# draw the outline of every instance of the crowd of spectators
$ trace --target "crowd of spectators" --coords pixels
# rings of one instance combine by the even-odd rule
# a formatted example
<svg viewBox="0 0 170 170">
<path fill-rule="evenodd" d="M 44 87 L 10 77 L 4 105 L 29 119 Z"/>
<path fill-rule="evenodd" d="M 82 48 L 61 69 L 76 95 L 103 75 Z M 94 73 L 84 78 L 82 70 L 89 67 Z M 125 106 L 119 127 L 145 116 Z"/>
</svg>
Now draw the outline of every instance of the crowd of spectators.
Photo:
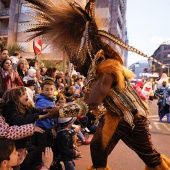
<svg viewBox="0 0 170 170">
<path fill-rule="evenodd" d="M 73 75 L 69 72 L 65 73 L 56 69 L 53 65 L 46 68 L 43 62 L 38 62 L 34 60 L 29 62 L 25 58 L 21 58 L 19 52 L 15 51 L 12 56 L 8 55 L 8 49 L 3 49 L 0 54 L 0 101 L 3 105 L 3 99 L 5 94 L 7 97 L 7 92 L 14 89 L 18 87 L 25 87 L 25 88 L 29 101 L 33 107 L 43 109 L 48 107 L 57 106 L 63 106 L 68 102 L 72 102 L 76 100 L 83 100 L 87 90 L 85 86 L 85 77 L 80 75 L 74 74 Z M 40 150 L 38 151 L 44 152 L 46 147 L 52 148 L 55 141 L 58 133 L 58 129 L 60 129 L 58 119 L 50 119 L 40 120 L 33 122 L 28 122 L 24 124 L 15 124 L 14 121 L 11 125 L 6 121 L 2 115 L 6 115 L 1 112 L 0 119 L 0 124 L 6 125 L 7 123 L 7 128 L 14 126 L 17 128 L 22 127 L 30 129 L 27 131 L 30 133 L 25 136 L 20 134 L 20 138 L 24 138 L 27 136 L 31 136 L 31 145 L 35 148 Z M 91 111 L 87 115 L 78 117 L 74 120 L 69 128 L 72 133 L 74 137 L 73 142 L 73 146 L 75 153 L 72 159 L 81 158 L 82 155 L 78 148 L 77 142 L 86 145 L 90 143 L 88 136 L 89 133 L 94 133 L 96 126 L 96 118 Z M 41 155 L 37 156 L 34 151 L 34 153 L 30 158 L 35 158 L 34 165 L 36 169 L 40 169 L 42 167 L 41 163 L 42 159 Z M 4 129 L 0 129 L 0 137 L 4 137 L 9 138 L 13 140 L 18 140 L 19 137 L 12 138 L 10 135 L 4 135 Z M 29 147 L 27 157 L 34 149 Z M 15 169 L 22 169 L 22 164 L 13 168 Z M 24 148 L 24 153 L 26 153 L 27 148 Z M 64 162 L 65 166 L 68 166 L 67 163 Z M 35 122 L 35 125 L 31 124 Z M 13 113 L 10 114 L 13 116 Z M 15 98 L 13 97 L 11 100 Z"/>
</svg>

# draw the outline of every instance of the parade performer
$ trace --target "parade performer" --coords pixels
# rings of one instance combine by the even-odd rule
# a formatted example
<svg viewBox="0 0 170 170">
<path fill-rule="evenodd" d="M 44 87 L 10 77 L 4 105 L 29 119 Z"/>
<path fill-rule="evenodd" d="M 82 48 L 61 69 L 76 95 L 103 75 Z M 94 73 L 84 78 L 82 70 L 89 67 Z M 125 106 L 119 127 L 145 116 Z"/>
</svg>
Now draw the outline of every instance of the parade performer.
<svg viewBox="0 0 170 170">
<path fill-rule="evenodd" d="M 130 84 L 129 80 L 133 77 L 132 72 L 128 70 L 123 66 L 123 62 L 120 56 L 104 39 L 109 40 L 127 50 L 133 51 L 139 54 L 144 55 L 143 53 L 132 47 L 126 44 L 113 35 L 105 31 L 98 29 L 95 16 L 95 0 L 89 0 L 84 9 L 75 1 L 67 0 L 61 0 L 57 3 L 55 3 L 50 0 L 25 0 L 31 4 L 29 6 L 39 11 L 40 16 L 31 16 L 42 22 L 39 24 L 30 24 L 35 27 L 26 30 L 26 32 L 35 32 L 29 37 L 28 41 L 40 35 L 45 34 L 51 39 L 50 41 L 57 49 L 62 51 L 68 55 L 70 62 L 74 64 L 76 70 L 86 77 L 87 77 L 87 85 L 89 96 L 83 101 L 68 103 L 56 112 L 59 117 L 68 117 L 84 115 L 90 110 L 96 110 L 101 103 L 105 105 L 104 115 L 101 119 L 97 129 L 90 144 L 91 154 L 93 165 L 87 169 L 90 170 L 108 170 L 110 169 L 107 163 L 107 158 L 120 139 L 128 146 L 136 152 L 139 157 L 143 160 L 146 165 L 145 170 L 166 170 L 170 169 L 170 160 L 165 156 L 157 152 L 153 146 L 151 139 L 147 117 L 149 111 L 134 89 Z M 56 108 L 53 108 L 48 111 L 53 112 L 57 110 Z"/>
<path fill-rule="evenodd" d="M 160 88 L 162 85 L 163 80 L 164 81 L 168 82 L 168 77 L 166 73 L 162 73 L 161 78 L 157 81 L 155 81 L 156 87 L 156 89 Z"/>
</svg>

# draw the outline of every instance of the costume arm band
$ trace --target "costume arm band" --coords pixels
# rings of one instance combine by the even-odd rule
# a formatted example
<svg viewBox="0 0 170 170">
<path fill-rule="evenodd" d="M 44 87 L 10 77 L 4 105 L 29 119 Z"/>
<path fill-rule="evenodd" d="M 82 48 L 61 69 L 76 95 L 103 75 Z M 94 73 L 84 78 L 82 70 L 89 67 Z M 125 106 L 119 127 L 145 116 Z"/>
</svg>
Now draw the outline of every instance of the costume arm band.
<svg viewBox="0 0 170 170">
<path fill-rule="evenodd" d="M 67 103 L 64 107 L 59 110 L 59 116 L 60 118 L 71 117 L 78 117 L 78 116 L 87 114 L 89 109 L 88 110 L 88 105 L 83 101 L 76 101 L 78 102 L 73 102 Z"/>
</svg>

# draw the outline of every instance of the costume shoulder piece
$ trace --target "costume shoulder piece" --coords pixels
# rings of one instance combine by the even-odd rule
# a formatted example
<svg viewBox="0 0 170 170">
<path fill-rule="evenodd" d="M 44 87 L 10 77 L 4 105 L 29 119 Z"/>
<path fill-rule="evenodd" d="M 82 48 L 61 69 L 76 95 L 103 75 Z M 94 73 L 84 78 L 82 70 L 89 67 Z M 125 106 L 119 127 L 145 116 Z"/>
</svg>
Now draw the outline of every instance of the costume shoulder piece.
<svg viewBox="0 0 170 170">
<path fill-rule="evenodd" d="M 117 60 L 110 58 L 111 59 L 106 59 L 105 55 L 103 50 L 100 50 L 95 56 L 93 61 L 92 63 L 92 67 L 91 72 L 94 73 L 94 78 L 96 73 L 96 76 L 100 74 L 109 74 L 114 76 L 115 80 L 118 84 L 118 85 L 122 90 L 124 87 L 124 81 L 126 77 L 126 80 L 131 79 L 134 77 L 134 73 L 131 71 L 127 69 Z"/>
</svg>

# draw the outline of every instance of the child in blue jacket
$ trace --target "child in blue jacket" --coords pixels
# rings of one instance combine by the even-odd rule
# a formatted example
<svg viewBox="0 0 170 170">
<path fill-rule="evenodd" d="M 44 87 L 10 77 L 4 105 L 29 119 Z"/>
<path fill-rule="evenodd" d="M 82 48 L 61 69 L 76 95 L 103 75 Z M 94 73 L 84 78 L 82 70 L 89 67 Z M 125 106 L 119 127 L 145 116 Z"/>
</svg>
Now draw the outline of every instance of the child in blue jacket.
<svg viewBox="0 0 170 170">
<path fill-rule="evenodd" d="M 42 151 L 44 151 L 45 147 L 52 147 L 53 143 L 53 139 L 52 130 L 54 126 L 54 119 L 46 119 L 44 120 L 37 120 L 36 122 L 36 126 L 41 127 L 41 128 L 46 131 L 43 133 L 35 133 L 34 138 L 35 145 L 38 146 L 36 147 Z M 36 108 L 42 108 L 53 107 L 55 104 L 55 100 L 54 95 L 55 85 L 53 81 L 49 80 L 45 80 L 42 84 L 42 93 L 37 96 L 36 103 Z"/>
</svg>

